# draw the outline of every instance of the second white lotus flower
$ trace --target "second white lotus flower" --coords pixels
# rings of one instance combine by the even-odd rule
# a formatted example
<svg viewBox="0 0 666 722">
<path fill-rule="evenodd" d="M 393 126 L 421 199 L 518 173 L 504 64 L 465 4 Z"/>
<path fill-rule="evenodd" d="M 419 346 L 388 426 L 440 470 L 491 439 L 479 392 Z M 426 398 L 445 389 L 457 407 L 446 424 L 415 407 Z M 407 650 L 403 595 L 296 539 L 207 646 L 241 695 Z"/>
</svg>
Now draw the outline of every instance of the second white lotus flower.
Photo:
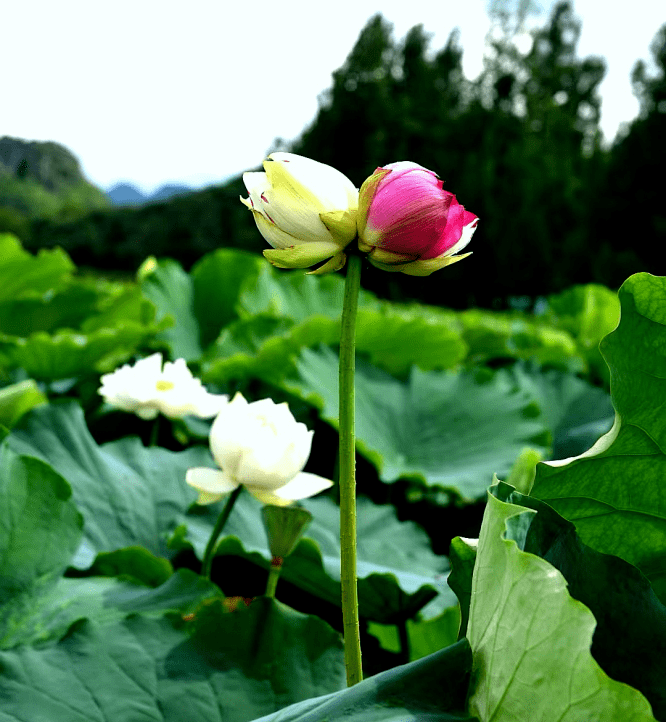
<svg viewBox="0 0 666 722">
<path fill-rule="evenodd" d="M 202 418 L 210 418 L 217 415 L 228 402 L 228 396 L 211 394 L 203 387 L 201 381 L 193 376 L 182 358 L 163 364 L 161 353 L 156 353 L 148 357 L 137 361 L 133 366 L 125 364 L 114 371 L 101 377 L 101 386 L 98 392 L 110 405 L 123 410 L 135 413 L 144 420 L 155 419 L 160 412 L 170 418 L 181 418 L 187 415 L 193 415 Z"/>
<path fill-rule="evenodd" d="M 186 476 L 187 483 L 199 490 L 198 504 L 213 503 L 242 485 L 262 503 L 285 507 L 294 501 L 312 496 L 332 486 L 332 482 L 316 475 L 302 471 L 310 454 L 313 432 L 295 420 L 286 403 L 276 404 L 270 398 L 250 403 L 238 392 L 229 404 L 224 407 L 213 423 L 210 433 L 210 449 L 219 470 L 201 467 L 189 469 Z"/>
</svg>

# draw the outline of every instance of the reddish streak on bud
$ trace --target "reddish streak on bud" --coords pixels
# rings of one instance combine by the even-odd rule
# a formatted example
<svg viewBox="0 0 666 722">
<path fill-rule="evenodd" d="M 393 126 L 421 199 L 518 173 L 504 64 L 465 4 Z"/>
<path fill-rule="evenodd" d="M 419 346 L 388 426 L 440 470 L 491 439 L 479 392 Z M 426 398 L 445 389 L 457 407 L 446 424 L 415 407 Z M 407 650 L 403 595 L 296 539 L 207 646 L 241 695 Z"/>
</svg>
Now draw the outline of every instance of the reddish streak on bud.
<svg viewBox="0 0 666 722">
<path fill-rule="evenodd" d="M 266 203 L 270 203 L 263 192 L 260 197 L 262 198 L 260 199 Z"/>
</svg>

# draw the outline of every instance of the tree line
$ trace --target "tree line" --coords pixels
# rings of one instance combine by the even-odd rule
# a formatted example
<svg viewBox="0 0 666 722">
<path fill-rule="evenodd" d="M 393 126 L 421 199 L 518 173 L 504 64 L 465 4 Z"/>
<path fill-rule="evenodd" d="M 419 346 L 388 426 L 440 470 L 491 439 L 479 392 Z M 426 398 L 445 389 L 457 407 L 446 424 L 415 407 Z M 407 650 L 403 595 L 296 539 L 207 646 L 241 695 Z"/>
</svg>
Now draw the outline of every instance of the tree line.
<svg viewBox="0 0 666 722">
<path fill-rule="evenodd" d="M 390 23 L 379 14 L 369 20 L 342 67 L 333 74 L 333 84 L 320 99 L 320 109 L 312 124 L 294 142 L 276 141 L 274 149 L 289 150 L 336 166 L 359 185 L 377 166 L 399 160 L 413 160 L 437 172 L 464 205 L 482 219 L 471 246 L 472 257 L 424 280 L 368 269 L 363 285 L 394 299 L 414 298 L 455 307 L 475 305 L 503 307 L 514 297 L 535 298 L 581 282 L 598 282 L 617 288 L 628 275 L 638 271 L 661 272 L 657 259 L 666 238 L 665 181 L 662 165 L 666 141 L 666 24 L 658 31 L 651 49 L 658 72 L 652 74 L 638 62 L 631 77 L 640 105 L 640 115 L 607 149 L 601 139 L 599 86 L 605 74 L 605 61 L 596 57 L 578 58 L 577 46 L 581 25 L 569 3 L 558 3 L 544 26 L 532 32 L 532 43 L 526 51 L 520 43 L 519 25 L 506 15 L 498 19 L 499 33 L 490 41 L 483 73 L 475 80 L 466 79 L 462 67 L 462 49 L 455 31 L 441 51 L 430 53 L 428 35 L 421 26 L 413 27 L 402 41 L 394 40 Z M 228 183 L 161 204 L 96 212 L 66 223 L 48 219 L 32 221 L 27 243 L 34 248 L 61 244 L 81 264 L 133 269 L 149 254 L 173 256 L 189 267 L 205 252 L 224 245 L 259 251 L 266 246 L 237 197 L 245 192 L 240 177 Z"/>
</svg>

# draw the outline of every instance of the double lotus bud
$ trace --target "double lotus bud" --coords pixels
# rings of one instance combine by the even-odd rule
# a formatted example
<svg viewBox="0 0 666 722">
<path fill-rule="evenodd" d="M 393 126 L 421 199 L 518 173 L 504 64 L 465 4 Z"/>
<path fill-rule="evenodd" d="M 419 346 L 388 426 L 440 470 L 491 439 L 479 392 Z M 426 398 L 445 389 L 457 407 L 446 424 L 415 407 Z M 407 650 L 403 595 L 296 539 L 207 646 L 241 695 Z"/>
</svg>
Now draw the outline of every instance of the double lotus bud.
<svg viewBox="0 0 666 722">
<path fill-rule="evenodd" d="M 403 161 L 378 168 L 362 185 L 359 193 L 348 178 L 332 167 L 290 153 L 273 153 L 264 164 L 265 172 L 244 173 L 243 180 L 249 192 L 249 199 L 240 199 L 253 213 L 258 229 L 273 248 L 263 253 L 273 265 L 283 268 L 305 268 L 321 264 L 313 273 L 324 273 L 340 270 L 346 261 L 345 249 L 352 240 L 357 239 L 359 248 L 377 268 L 424 277 L 471 254 L 455 255 L 470 242 L 478 221 L 477 216 L 465 210 L 452 193 L 446 191 L 435 173 L 415 163 Z"/>
</svg>

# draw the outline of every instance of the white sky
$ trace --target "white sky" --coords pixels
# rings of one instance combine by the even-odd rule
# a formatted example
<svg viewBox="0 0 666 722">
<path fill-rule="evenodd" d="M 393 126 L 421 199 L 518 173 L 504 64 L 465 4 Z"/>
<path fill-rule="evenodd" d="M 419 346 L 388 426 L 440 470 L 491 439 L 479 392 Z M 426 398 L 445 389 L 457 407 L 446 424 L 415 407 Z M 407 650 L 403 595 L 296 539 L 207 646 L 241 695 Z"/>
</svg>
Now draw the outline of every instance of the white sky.
<svg viewBox="0 0 666 722">
<path fill-rule="evenodd" d="M 364 0 L 343 0 L 321 3 L 310 0 L 177 0 L 9 0 L 0 13 L 3 25 L 0 35 L 0 135 L 61 142 L 77 155 L 88 178 L 105 189 L 120 181 L 130 181 L 148 193 L 168 181 L 200 187 L 258 165 L 275 137 L 295 138 L 317 113 L 317 95 L 330 86 L 332 73 L 343 63 L 368 18 L 379 11 L 394 25 L 394 38 L 401 39 L 412 26 L 421 23 L 433 35 L 431 49 L 440 50 L 454 27 L 460 27 L 465 75 L 472 78 L 480 73 L 488 22 L 485 0 L 411 0 L 395 4 Z M 639 109 L 630 87 L 630 72 L 637 58 L 650 59 L 649 44 L 666 17 L 666 7 L 657 0 L 632 0 L 629 12 L 618 0 L 574 0 L 575 12 L 584 21 L 578 55 L 603 55 L 609 67 L 601 89 L 603 100 L 601 125 L 606 137 L 613 138 L 621 121 L 631 120 Z M 546 23 L 546 12 L 537 19 L 540 26 Z M 543 8 L 551 6 L 551 0 L 540 0 Z"/>
</svg>

